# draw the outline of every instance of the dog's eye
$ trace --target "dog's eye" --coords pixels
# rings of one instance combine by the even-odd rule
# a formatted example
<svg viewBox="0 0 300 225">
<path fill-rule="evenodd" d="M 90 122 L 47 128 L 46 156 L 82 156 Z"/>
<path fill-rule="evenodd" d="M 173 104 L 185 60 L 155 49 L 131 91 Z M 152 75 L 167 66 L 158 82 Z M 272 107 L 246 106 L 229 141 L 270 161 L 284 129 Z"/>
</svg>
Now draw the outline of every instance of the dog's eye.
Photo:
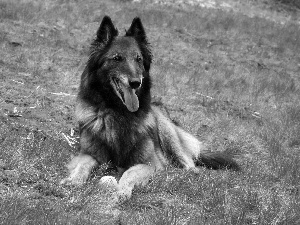
<svg viewBox="0 0 300 225">
<path fill-rule="evenodd" d="M 112 59 L 115 61 L 119 61 L 118 62 L 122 61 L 123 57 L 122 59 L 122 56 L 118 55 L 114 55 Z"/>
<path fill-rule="evenodd" d="M 136 61 L 138 62 L 142 62 L 142 57 L 139 55 L 137 55 Z"/>
</svg>

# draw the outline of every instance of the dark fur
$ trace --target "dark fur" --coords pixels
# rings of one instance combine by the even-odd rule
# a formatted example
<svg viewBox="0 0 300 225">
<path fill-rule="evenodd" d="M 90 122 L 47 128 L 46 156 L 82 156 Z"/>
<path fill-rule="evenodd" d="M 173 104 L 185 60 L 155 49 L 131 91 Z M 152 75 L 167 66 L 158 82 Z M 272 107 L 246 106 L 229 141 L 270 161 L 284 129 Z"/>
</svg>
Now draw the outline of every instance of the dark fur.
<svg viewBox="0 0 300 225">
<path fill-rule="evenodd" d="M 105 16 L 97 32 L 97 36 L 91 46 L 91 54 L 81 79 L 76 110 L 76 115 L 79 122 L 81 154 L 69 164 L 70 176 L 62 182 L 80 183 L 86 179 L 92 167 L 96 165 L 110 162 L 114 165 L 128 171 L 121 177 L 120 184 L 124 189 L 130 182 L 129 195 L 133 186 L 143 179 L 145 180 L 156 170 L 162 169 L 169 164 L 188 169 L 203 165 L 213 169 L 227 168 L 238 170 L 238 165 L 230 157 L 220 153 L 212 153 L 206 152 L 203 144 L 190 134 L 183 130 L 162 114 L 158 108 L 151 104 L 151 81 L 149 73 L 152 60 L 152 56 L 143 26 L 139 18 L 135 18 L 124 36 L 120 37 L 110 18 Z M 142 82 L 134 82 L 137 80 Z"/>
<path fill-rule="evenodd" d="M 151 80 L 149 75 L 150 65 L 152 61 L 152 55 L 145 34 L 144 29 L 139 18 L 135 18 L 133 22 L 134 26 L 130 27 L 125 36 L 119 40 L 133 39 L 137 44 L 143 56 L 143 64 L 142 73 L 144 78 L 142 87 L 138 94 L 140 105 L 138 111 L 133 113 L 128 111 L 127 109 L 120 101 L 113 91 L 108 82 L 108 76 L 110 76 L 110 69 L 100 70 L 106 59 L 105 55 L 111 48 L 118 34 L 109 17 L 104 17 L 101 25 L 97 33 L 97 37 L 92 44 L 91 49 L 91 54 L 86 67 L 82 75 L 78 98 L 78 102 L 84 102 L 87 107 L 92 106 L 95 110 L 95 114 L 99 110 L 109 113 L 111 118 L 109 118 L 112 130 L 105 126 L 105 130 L 100 130 L 97 132 L 115 132 L 113 140 L 106 138 L 102 139 L 97 135 L 91 134 L 89 129 L 86 129 L 87 124 L 79 123 L 80 128 L 81 138 L 90 143 L 86 148 L 82 147 L 82 152 L 90 154 L 94 157 L 101 163 L 110 161 L 115 165 L 119 167 L 127 168 L 137 161 L 136 158 L 142 157 L 139 153 L 137 147 L 137 140 L 142 140 L 145 136 L 149 135 L 153 136 L 151 129 L 145 133 L 138 132 L 140 123 L 144 120 L 150 109 L 151 95 L 150 97 Z M 108 37 L 101 35 L 104 32 L 108 32 Z M 122 55 L 123 48 L 117 49 Z M 125 69 L 122 73 L 129 73 Z"/>
</svg>

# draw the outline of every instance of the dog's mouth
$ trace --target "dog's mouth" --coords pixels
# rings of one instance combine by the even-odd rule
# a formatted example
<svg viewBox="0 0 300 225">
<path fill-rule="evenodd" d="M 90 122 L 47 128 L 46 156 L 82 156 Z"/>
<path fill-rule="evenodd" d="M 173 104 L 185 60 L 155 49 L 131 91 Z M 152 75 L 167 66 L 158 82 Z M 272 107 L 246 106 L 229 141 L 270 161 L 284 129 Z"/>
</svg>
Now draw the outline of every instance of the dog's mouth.
<svg viewBox="0 0 300 225">
<path fill-rule="evenodd" d="M 139 108 L 139 102 L 138 98 L 136 94 L 136 89 L 131 88 L 128 83 L 125 80 L 114 77 L 113 79 L 112 77 L 112 84 L 115 92 L 122 102 L 130 112 L 136 112 Z"/>
</svg>

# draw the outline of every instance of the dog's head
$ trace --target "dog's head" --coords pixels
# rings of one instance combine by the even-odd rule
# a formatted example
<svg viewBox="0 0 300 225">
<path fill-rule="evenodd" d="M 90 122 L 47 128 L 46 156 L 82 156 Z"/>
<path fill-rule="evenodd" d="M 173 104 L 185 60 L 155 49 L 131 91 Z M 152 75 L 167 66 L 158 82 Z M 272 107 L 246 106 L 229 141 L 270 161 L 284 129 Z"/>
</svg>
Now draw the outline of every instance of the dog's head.
<svg viewBox="0 0 300 225">
<path fill-rule="evenodd" d="M 140 107 L 140 102 L 146 95 L 150 95 L 150 80 L 149 73 L 152 56 L 144 29 L 140 19 L 136 18 L 133 20 L 131 26 L 126 32 L 125 36 L 118 36 L 118 32 L 111 20 L 109 16 L 105 16 L 102 21 L 97 33 L 97 37 L 92 44 L 90 58 L 86 69 L 82 78 L 82 87 L 91 88 L 95 94 L 94 99 L 99 93 L 104 100 L 106 100 L 108 105 L 118 105 L 119 102 L 131 112 L 136 112 Z"/>
</svg>

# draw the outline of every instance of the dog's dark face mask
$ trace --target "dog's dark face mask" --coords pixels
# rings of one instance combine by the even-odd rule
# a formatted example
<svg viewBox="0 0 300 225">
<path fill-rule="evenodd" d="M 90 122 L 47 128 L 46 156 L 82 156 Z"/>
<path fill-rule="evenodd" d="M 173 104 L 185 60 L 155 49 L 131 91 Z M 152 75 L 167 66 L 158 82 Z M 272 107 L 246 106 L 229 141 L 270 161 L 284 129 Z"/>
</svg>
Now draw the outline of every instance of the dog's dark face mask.
<svg viewBox="0 0 300 225">
<path fill-rule="evenodd" d="M 109 75 L 110 83 L 114 92 L 130 112 L 136 112 L 139 108 L 139 94 L 143 84 L 143 74 L 145 70 L 143 64 L 143 58 L 135 39 L 131 37 L 117 37 L 113 42 L 112 46 L 109 50 L 106 55 L 107 60 L 106 60 L 102 68 L 107 68 L 109 72 L 108 77 Z"/>
<path fill-rule="evenodd" d="M 120 37 L 110 18 L 105 16 L 97 32 L 97 38 L 92 45 L 92 56 L 100 53 L 98 52 L 103 52 L 102 56 L 95 57 L 101 59 L 101 64 L 97 70 L 97 75 L 100 79 L 106 79 L 102 82 L 109 82 L 111 88 L 112 87 L 114 93 L 130 112 L 136 112 L 139 108 L 139 95 L 143 86 L 143 79 L 149 76 L 148 72 L 149 72 L 151 60 L 151 55 L 146 38 L 145 31 L 139 18 L 134 19 L 129 29 L 124 36 Z M 105 78 L 104 78 L 103 74 L 105 74 Z"/>
</svg>

